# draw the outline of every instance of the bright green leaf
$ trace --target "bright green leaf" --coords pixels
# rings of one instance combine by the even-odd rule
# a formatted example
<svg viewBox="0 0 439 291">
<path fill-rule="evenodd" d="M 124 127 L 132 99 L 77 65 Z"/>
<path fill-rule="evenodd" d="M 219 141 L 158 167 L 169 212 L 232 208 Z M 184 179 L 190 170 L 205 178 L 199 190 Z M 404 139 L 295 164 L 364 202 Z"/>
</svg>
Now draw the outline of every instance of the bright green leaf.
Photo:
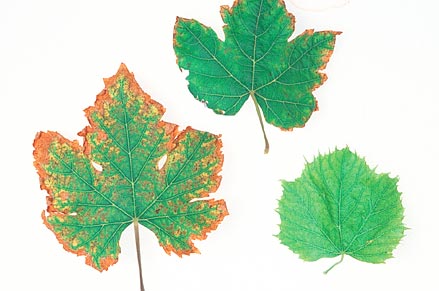
<svg viewBox="0 0 439 291">
<path fill-rule="evenodd" d="M 403 218 L 403 208 L 397 188 L 397 178 L 390 178 L 388 174 L 377 174 L 374 169 L 370 169 L 364 159 L 351 152 L 347 147 L 325 155 L 320 155 L 312 162 L 306 165 L 301 177 L 292 182 L 282 181 L 284 192 L 279 204 L 278 210 L 281 220 L 279 238 L 281 242 L 306 261 L 314 261 L 321 258 L 341 256 L 348 255 L 361 261 L 373 263 L 382 263 L 387 259 L 392 257 L 392 252 L 403 236 L 405 228 L 402 222 Z"/>
<path fill-rule="evenodd" d="M 213 30 L 194 20 L 177 18 L 174 35 L 174 47 L 179 67 L 188 70 L 189 89 L 196 99 L 206 103 L 209 108 L 220 114 L 235 115 L 250 96 L 255 104 L 266 143 L 266 152 L 268 152 L 268 143 L 265 133 L 261 110 L 267 122 L 285 130 L 291 130 L 296 127 L 302 127 L 317 108 L 317 103 L 311 92 L 326 81 L 326 75 L 320 71 L 325 68 L 333 51 L 336 36 L 339 32 L 327 31 L 315 32 L 309 29 L 289 42 L 288 40 L 294 31 L 295 20 L 293 15 L 288 13 L 282 0 L 236 0 L 232 8 L 221 6 L 221 13 L 224 23 L 225 40 L 221 41 Z"/>
<path fill-rule="evenodd" d="M 119 240 L 123 231 L 133 222 L 138 245 L 138 224 L 142 225 L 154 232 L 160 244 L 168 254 L 173 252 L 180 256 L 199 251 L 193 244 L 194 239 L 205 239 L 208 232 L 215 229 L 227 213 L 225 201 L 208 198 L 209 194 L 216 191 L 221 181 L 220 173 L 223 160 L 219 136 L 195 130 L 189 127 L 179 133 L 177 126 L 161 120 L 165 110 L 139 87 L 132 73 L 122 64 L 116 75 L 105 80 L 105 88 L 97 97 L 95 104 L 84 111 L 90 124 L 78 134 L 84 138 L 84 144 L 68 140 L 55 132 L 39 132 L 34 142 L 34 163 L 40 177 L 41 188 L 47 191 L 47 210 L 41 214 L 48 228 L 52 230 L 65 249 L 73 253 L 86 256 L 86 263 L 101 271 L 106 269 L 117 261 L 120 252 Z"/>
</svg>

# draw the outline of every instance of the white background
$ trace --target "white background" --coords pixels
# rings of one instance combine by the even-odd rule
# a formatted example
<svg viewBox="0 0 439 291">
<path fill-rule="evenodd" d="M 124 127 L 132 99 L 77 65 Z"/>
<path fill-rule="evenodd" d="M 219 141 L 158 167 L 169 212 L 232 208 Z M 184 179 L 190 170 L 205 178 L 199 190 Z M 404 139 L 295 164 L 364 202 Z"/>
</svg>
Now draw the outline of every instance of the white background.
<svg viewBox="0 0 439 291">
<path fill-rule="evenodd" d="M 335 51 L 327 68 L 328 81 L 314 92 L 321 109 L 314 113 L 305 128 L 284 133 L 272 126 L 266 126 L 272 149 L 268 155 L 263 155 L 263 140 L 253 105 L 249 101 L 235 117 L 218 116 L 194 99 L 187 89 L 184 75 L 177 67 L 172 46 L 173 27 L 176 15 L 196 19 L 214 28 L 222 38 L 219 5 L 232 4 L 231 0 L 106 1 L 0 0 L 0 182 L 0 227 L 0 290 L 139 290 L 133 228 L 127 229 L 121 239 L 121 254 L 118 263 L 102 274 L 84 264 L 84 258 L 65 252 L 52 234 L 42 223 L 40 215 L 45 206 L 45 193 L 40 191 L 38 178 L 33 167 L 32 144 L 36 131 L 55 130 L 72 139 L 87 124 L 82 109 L 93 104 L 95 97 L 103 88 L 102 78 L 114 75 L 122 61 L 134 73 L 140 86 L 167 109 L 164 120 L 223 135 L 225 161 L 221 186 L 214 196 L 226 199 L 230 214 L 207 240 L 195 243 L 202 253 L 182 258 L 166 255 L 150 231 L 142 228 L 141 237 L 145 283 L 147 291 L 176 290 L 388 290 L 439 290 L 437 274 L 439 257 L 438 246 L 439 199 L 438 186 L 439 143 L 438 138 L 439 110 L 438 106 L 439 24 L 436 1 L 418 0 L 359 1 L 353 0 L 338 8 L 320 9 L 344 1 L 286 0 L 287 7 L 296 17 L 296 35 L 307 28 L 344 31 L 337 39 Z M 279 218 L 275 210 L 282 192 L 279 179 L 292 180 L 299 176 L 305 162 L 318 153 L 347 145 L 366 158 L 370 166 L 400 177 L 399 189 L 403 194 L 406 226 L 410 228 L 394 253 L 395 257 L 380 265 L 367 264 L 348 258 L 327 275 L 321 273 L 338 259 L 323 259 L 316 262 L 303 262 L 277 240 Z"/>
</svg>

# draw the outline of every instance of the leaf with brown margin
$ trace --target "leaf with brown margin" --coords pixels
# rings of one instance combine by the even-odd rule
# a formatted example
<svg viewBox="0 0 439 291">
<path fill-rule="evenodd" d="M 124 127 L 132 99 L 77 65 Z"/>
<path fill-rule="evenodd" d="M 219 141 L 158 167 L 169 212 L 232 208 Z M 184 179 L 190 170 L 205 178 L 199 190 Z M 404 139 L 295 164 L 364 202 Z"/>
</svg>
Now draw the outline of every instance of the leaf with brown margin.
<svg viewBox="0 0 439 291">
<path fill-rule="evenodd" d="M 269 144 L 265 132 L 263 120 L 283 130 L 291 130 L 298 127 L 303 127 L 317 107 L 317 102 L 312 92 L 326 81 L 327 77 L 323 72 L 332 54 L 335 44 L 336 36 L 341 32 L 307 30 L 293 39 L 289 40 L 295 29 L 295 17 L 286 10 L 284 0 L 235 0 L 232 6 L 221 6 L 221 15 L 224 22 L 224 41 L 219 39 L 213 29 L 202 24 L 196 20 L 177 17 L 174 29 L 174 49 L 179 67 L 188 71 L 188 87 L 193 96 L 204 103 L 217 114 L 234 115 L 239 112 L 245 102 L 251 97 L 257 113 L 265 141 L 265 153 L 269 152 Z"/>
<path fill-rule="evenodd" d="M 222 144 L 219 136 L 195 130 L 189 127 L 179 133 L 177 125 L 160 120 L 166 110 L 162 106 L 143 91 L 123 63 L 115 76 L 104 80 L 105 88 L 97 97 L 94 105 L 85 110 L 89 125 L 78 134 L 85 139 L 82 146 L 78 141 L 71 141 L 52 131 L 38 133 L 34 141 L 34 163 L 40 178 L 41 189 L 47 191 L 47 210 L 42 213 L 44 222 L 67 251 L 86 257 L 86 263 L 101 271 L 116 263 L 120 252 L 119 241 L 122 233 L 129 225 L 134 224 L 139 258 L 139 270 L 141 275 L 140 254 L 138 240 L 138 224 L 142 225 L 154 232 L 166 253 L 174 253 L 180 256 L 198 252 L 192 241 L 205 239 L 209 231 L 216 229 L 228 212 L 224 201 L 209 198 L 209 194 L 216 191 L 220 184 L 223 159 L 221 151 Z M 164 165 L 159 164 L 165 159 Z"/>
</svg>

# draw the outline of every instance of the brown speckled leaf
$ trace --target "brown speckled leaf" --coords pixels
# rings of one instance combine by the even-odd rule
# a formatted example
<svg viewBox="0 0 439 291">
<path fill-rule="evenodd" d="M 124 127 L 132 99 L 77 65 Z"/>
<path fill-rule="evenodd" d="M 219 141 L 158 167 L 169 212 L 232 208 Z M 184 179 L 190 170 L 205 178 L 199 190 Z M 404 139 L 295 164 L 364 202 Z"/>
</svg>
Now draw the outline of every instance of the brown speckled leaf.
<svg viewBox="0 0 439 291">
<path fill-rule="evenodd" d="M 215 229 L 227 213 L 225 201 L 209 198 L 209 194 L 216 191 L 221 181 L 220 173 L 223 161 L 219 136 L 195 130 L 189 127 L 179 133 L 176 125 L 161 120 L 165 110 L 163 106 L 151 99 L 137 84 L 132 73 L 122 64 L 116 75 L 105 80 L 105 88 L 97 97 L 95 104 L 84 111 L 90 124 L 78 134 L 84 138 L 84 143 L 68 140 L 56 132 L 38 132 L 34 142 L 34 164 L 38 172 L 42 189 L 47 191 L 47 210 L 41 213 L 46 226 L 54 232 L 57 238 L 66 250 L 86 257 L 86 263 L 101 271 L 116 263 L 120 252 L 119 240 L 123 231 L 132 223 L 143 225 L 155 233 L 160 244 L 168 254 L 173 252 L 180 256 L 198 251 L 193 243 L 194 239 L 205 239 L 208 232 Z"/>
</svg>

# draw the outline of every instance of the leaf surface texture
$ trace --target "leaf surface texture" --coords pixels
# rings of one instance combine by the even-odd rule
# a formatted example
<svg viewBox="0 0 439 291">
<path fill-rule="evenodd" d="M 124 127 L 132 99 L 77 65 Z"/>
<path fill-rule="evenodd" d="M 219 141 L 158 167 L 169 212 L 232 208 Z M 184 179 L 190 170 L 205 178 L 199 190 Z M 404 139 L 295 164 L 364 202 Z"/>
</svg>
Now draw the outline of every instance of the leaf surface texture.
<svg viewBox="0 0 439 291">
<path fill-rule="evenodd" d="M 213 30 L 195 20 L 177 18 L 174 34 L 174 47 L 179 67 L 189 71 L 188 79 L 190 92 L 199 100 L 204 102 L 217 113 L 228 115 L 236 115 L 250 95 L 258 109 L 261 109 L 267 122 L 285 130 L 303 126 L 317 108 L 317 102 L 311 92 L 326 80 L 326 75 L 320 71 L 325 68 L 333 51 L 336 36 L 340 32 L 307 30 L 292 40 L 288 40 L 294 31 L 295 18 L 286 9 L 283 1 L 275 0 L 236 0 L 232 7 L 222 6 L 221 11 L 224 27 L 225 41 L 220 40 Z"/>
<path fill-rule="evenodd" d="M 281 242 L 306 261 L 314 261 L 322 258 L 348 255 L 361 261 L 372 263 L 382 263 L 387 259 L 392 257 L 392 252 L 403 236 L 405 228 L 402 222 L 403 218 L 403 208 L 397 186 L 398 178 L 390 178 L 388 174 L 378 174 L 373 170 L 369 168 L 364 159 L 352 152 L 347 148 L 324 155 L 319 155 L 313 162 L 306 164 L 301 177 L 292 182 L 283 181 L 283 195 L 279 202 L 278 210 L 281 220 L 279 238 Z"/>
<path fill-rule="evenodd" d="M 195 130 L 189 127 L 180 133 L 176 125 L 161 120 L 165 110 L 139 87 L 132 74 L 123 63 L 116 75 L 104 80 L 105 88 L 97 97 L 95 104 L 85 110 L 90 125 L 86 127 L 78 134 L 84 138 L 84 144 L 80 145 L 78 141 L 71 141 L 53 131 L 37 133 L 34 143 L 34 164 L 40 177 L 41 188 L 47 191 L 47 210 L 41 213 L 44 221 L 67 251 L 86 256 L 86 263 L 99 270 L 104 270 L 117 261 L 120 252 L 119 240 L 123 231 L 133 222 L 143 225 L 155 233 L 160 244 L 168 254 L 173 252 L 180 256 L 198 251 L 193 243 L 193 239 L 205 239 L 208 232 L 216 228 L 227 213 L 225 201 L 208 198 L 209 194 L 216 191 L 221 181 L 220 173 L 223 161 L 219 136 Z"/>
</svg>

